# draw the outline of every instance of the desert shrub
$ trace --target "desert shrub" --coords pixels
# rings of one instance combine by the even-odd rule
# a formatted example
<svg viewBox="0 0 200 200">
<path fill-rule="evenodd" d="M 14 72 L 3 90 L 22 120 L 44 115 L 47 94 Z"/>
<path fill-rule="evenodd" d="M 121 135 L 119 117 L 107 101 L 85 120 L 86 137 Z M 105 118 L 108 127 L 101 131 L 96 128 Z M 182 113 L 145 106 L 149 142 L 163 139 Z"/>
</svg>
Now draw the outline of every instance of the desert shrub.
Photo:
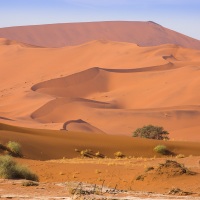
<svg viewBox="0 0 200 200">
<path fill-rule="evenodd" d="M 179 154 L 175 157 L 178 158 L 185 158 L 185 155 L 181 154 Z"/>
<path fill-rule="evenodd" d="M 166 146 L 162 145 L 157 145 L 154 149 L 154 151 L 160 154 L 165 155 L 169 154 L 169 151 Z"/>
<path fill-rule="evenodd" d="M 148 172 L 154 170 L 154 167 L 147 167 L 145 171 L 146 172 Z"/>
<path fill-rule="evenodd" d="M 115 152 L 114 155 L 116 158 L 123 158 L 124 156 L 122 152 L 118 151 L 119 152 Z"/>
<path fill-rule="evenodd" d="M 16 156 L 22 157 L 20 156 L 22 156 L 21 145 L 19 143 L 11 141 L 10 140 L 7 144 L 7 148 L 10 150 L 11 154 L 11 155 Z"/>
<path fill-rule="evenodd" d="M 167 169 L 169 173 L 168 172 L 168 176 L 176 176 L 185 174 L 188 175 L 195 175 L 198 173 L 191 171 L 182 164 L 178 163 L 177 161 L 171 160 L 166 160 L 165 163 L 160 164 L 158 168 L 156 170 L 157 173 L 160 174 L 166 173 L 166 169 Z"/>
<path fill-rule="evenodd" d="M 86 158 L 89 152 L 87 149 L 85 150 L 80 151 L 81 156 L 86 156 Z"/>
<path fill-rule="evenodd" d="M 101 155 L 100 152 L 96 152 L 95 155 L 97 157 L 99 157 Z"/>
<path fill-rule="evenodd" d="M 36 186 L 40 185 L 36 182 L 30 181 L 24 181 L 22 184 L 22 186 L 26 186 L 27 187 L 32 186 Z"/>
<path fill-rule="evenodd" d="M 144 175 L 140 175 L 136 177 L 136 180 L 144 181 L 145 176 Z"/>
<path fill-rule="evenodd" d="M 11 158 L 13 157 L 7 156 L 0 156 L 0 176 L 1 178 L 10 179 L 25 179 L 29 180 L 38 181 L 38 177 L 27 168 L 24 166 L 18 164 Z"/>
<path fill-rule="evenodd" d="M 151 139 L 162 140 L 169 140 L 168 134 L 169 134 L 168 132 L 163 129 L 163 127 L 156 126 L 150 125 L 146 125 L 148 126 L 144 126 L 141 128 L 136 129 L 133 133 L 133 137 L 138 137 Z"/>
</svg>

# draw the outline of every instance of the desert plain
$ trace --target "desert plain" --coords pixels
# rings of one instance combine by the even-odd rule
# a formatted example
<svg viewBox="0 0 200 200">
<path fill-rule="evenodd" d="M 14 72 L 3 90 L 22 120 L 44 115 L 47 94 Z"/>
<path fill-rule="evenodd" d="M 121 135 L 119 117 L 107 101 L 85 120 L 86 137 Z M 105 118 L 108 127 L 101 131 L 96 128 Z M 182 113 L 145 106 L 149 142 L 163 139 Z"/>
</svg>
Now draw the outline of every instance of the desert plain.
<svg viewBox="0 0 200 200">
<path fill-rule="evenodd" d="M 151 22 L 99 22 L 89 23 L 63 24 L 6 28 L 0 29 L 0 93 L 0 142 L 4 145 L 11 140 L 17 142 L 22 146 L 23 158 L 13 158 L 18 162 L 27 166 L 38 175 L 40 181 L 38 186 L 26 187 L 21 184 L 21 180 L 0 180 L 0 194 L 1 198 L 26 199 L 58 199 L 128 199 L 141 198 L 152 199 L 156 198 L 167 199 L 200 199 L 200 103 L 200 41 L 183 35 Z M 133 138 L 132 134 L 135 129 L 150 124 L 161 126 L 169 132 L 169 141 L 147 139 L 143 138 Z M 160 155 L 153 150 L 158 145 L 164 145 L 174 154 L 168 155 Z M 182 167 L 172 163 L 164 166 L 166 160 L 175 161 L 184 165 L 191 173 L 182 173 Z M 80 186 L 87 194 L 73 194 L 72 190 Z M 98 193 L 90 194 L 83 184 L 90 184 L 90 189 L 98 190 Z M 123 152 L 123 158 L 116 158 L 115 152 Z M 0 153 L 5 155 L 3 148 Z"/>
</svg>

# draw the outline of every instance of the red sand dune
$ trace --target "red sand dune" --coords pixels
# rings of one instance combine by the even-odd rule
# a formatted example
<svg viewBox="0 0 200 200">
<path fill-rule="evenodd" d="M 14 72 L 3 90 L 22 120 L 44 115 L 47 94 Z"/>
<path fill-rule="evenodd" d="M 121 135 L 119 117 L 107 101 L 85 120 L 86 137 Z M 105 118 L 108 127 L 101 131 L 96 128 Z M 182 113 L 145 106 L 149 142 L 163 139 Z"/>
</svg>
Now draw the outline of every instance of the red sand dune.
<svg viewBox="0 0 200 200">
<path fill-rule="evenodd" d="M 166 28 L 153 22 L 141 22 L 116 21 L 112 22 L 96 22 L 74 23 L 54 24 L 48 25 L 44 25 L 26 26 L 18 27 L 0 28 L 0 37 L 5 38 L 12 40 L 16 40 L 21 42 L 38 46 L 49 47 L 60 47 L 72 45 L 77 45 L 94 40 L 106 40 L 124 42 L 135 43 L 141 46 L 152 46 L 164 44 L 174 44 L 189 48 L 200 49 L 200 41 L 186 36 Z"/>
<path fill-rule="evenodd" d="M 106 41 L 94 41 L 81 45 L 62 48 L 41 48 L 23 45 L 19 43 L 1 39 L 0 52 L 0 78 L 1 82 L 0 89 L 0 121 L 12 124 L 37 128 L 61 129 L 64 123 L 72 120 L 76 120 L 80 119 L 87 123 L 87 126 L 81 126 L 77 123 L 72 123 L 69 130 L 78 130 L 86 132 L 89 130 L 99 130 L 108 134 L 119 134 L 131 136 L 132 131 L 141 126 L 148 124 L 161 125 L 170 132 L 171 139 L 183 140 L 200 141 L 200 127 L 199 123 L 200 117 L 200 109 L 199 105 L 200 97 L 200 73 L 199 69 L 200 59 L 200 51 L 196 50 L 183 48 L 176 45 L 165 45 L 149 47 L 138 47 L 136 44 Z"/>
</svg>

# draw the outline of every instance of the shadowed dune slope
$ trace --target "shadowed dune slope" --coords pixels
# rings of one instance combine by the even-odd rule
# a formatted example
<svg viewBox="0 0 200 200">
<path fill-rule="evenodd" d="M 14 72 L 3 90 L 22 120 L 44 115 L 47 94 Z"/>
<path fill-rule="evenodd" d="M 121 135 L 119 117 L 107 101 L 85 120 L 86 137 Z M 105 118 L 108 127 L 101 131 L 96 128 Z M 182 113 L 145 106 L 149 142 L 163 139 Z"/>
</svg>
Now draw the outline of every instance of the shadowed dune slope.
<svg viewBox="0 0 200 200">
<path fill-rule="evenodd" d="M 7 38 L 12 40 L 16 40 L 21 42 L 38 46 L 49 47 L 60 47 L 72 45 L 77 45 L 94 40 L 108 40 L 113 41 L 135 43 L 141 46 L 152 46 L 164 44 L 174 44 L 189 48 L 200 49 L 200 41 L 186 36 L 161 26 L 153 22 L 142 22 L 115 21 L 111 22 L 94 22 L 72 23 L 56 24 L 44 25 L 26 26 L 18 27 L 0 28 L 0 37 Z"/>
<path fill-rule="evenodd" d="M 105 134 L 104 132 L 88 123 L 80 119 L 78 120 L 72 120 L 68 121 L 63 124 L 63 129 L 61 130 L 65 130 L 70 131 L 70 130 L 74 131 L 83 132 L 83 131 L 88 133 L 92 133 L 95 134 L 93 133 L 100 134 Z"/>
<path fill-rule="evenodd" d="M 99 151 L 101 153 L 109 157 L 114 157 L 114 152 L 120 151 L 127 156 L 135 156 L 152 157 L 157 154 L 152 150 L 156 145 L 161 144 L 165 144 L 172 151 L 177 154 L 181 153 L 186 156 L 191 155 L 199 155 L 200 149 L 199 143 L 181 142 L 158 141 L 145 139 L 132 138 L 124 136 L 112 136 L 104 134 L 95 134 L 95 135 L 86 133 L 65 131 L 60 131 L 32 129 L 12 126 L 0 123 L 0 139 L 3 144 L 9 141 L 14 141 L 19 142 L 22 146 L 23 153 L 26 158 L 41 160 L 54 159 L 65 157 L 67 158 L 80 157 L 79 153 L 75 152 L 75 149 L 83 150 L 87 149 L 91 149 L 94 153 Z"/>
<path fill-rule="evenodd" d="M 10 124 L 43 129 L 61 129 L 64 123 L 73 120 L 83 120 L 88 126 L 83 126 L 77 123 L 70 124 L 70 130 L 78 130 L 83 132 L 94 128 L 108 134 L 129 135 L 137 128 L 149 124 L 160 125 L 170 132 L 170 139 L 183 140 L 200 141 L 200 128 L 199 124 L 200 116 L 200 96 L 199 92 L 200 88 L 200 51 L 196 50 L 183 48 L 176 45 L 165 45 L 150 47 L 140 47 L 134 44 L 109 41 L 93 41 L 82 45 L 59 48 L 42 48 L 22 46 L 17 43 L 7 42 L 2 39 L 2 45 L 0 45 L 0 78 L 1 82 L 0 89 L 0 120 L 3 121 Z"/>
</svg>

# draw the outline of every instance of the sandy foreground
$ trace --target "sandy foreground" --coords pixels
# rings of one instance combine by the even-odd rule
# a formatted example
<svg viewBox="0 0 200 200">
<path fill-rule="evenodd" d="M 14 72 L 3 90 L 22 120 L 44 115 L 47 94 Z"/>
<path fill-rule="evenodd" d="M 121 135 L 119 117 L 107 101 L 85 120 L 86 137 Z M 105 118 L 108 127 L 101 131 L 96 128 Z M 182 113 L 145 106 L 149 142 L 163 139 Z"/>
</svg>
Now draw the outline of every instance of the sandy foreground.
<svg viewBox="0 0 200 200">
<path fill-rule="evenodd" d="M 200 146 L 198 142 L 157 141 L 146 139 L 133 138 L 126 136 L 113 136 L 105 134 L 97 134 L 63 131 L 33 129 L 0 124 L 0 135 L 1 143 L 5 144 L 9 141 L 16 141 L 21 144 L 24 158 L 15 158 L 16 161 L 26 166 L 39 176 L 40 181 L 38 186 L 23 187 L 24 180 L 0 180 L 0 196 L 3 198 L 24 199 L 74 199 L 132 199 L 152 199 L 156 198 L 161 199 L 200 199 L 200 189 L 199 185 L 200 179 L 200 167 L 199 163 L 200 159 L 198 155 L 200 151 Z M 169 150 L 173 152 L 174 156 L 161 156 L 152 150 L 158 144 L 165 144 Z M 166 163 L 166 160 L 176 161 L 193 173 L 189 174 L 182 171 L 182 167 L 174 165 L 159 169 L 160 164 Z M 120 151 L 124 154 L 125 158 L 118 159 L 114 158 L 114 152 Z M 87 153 L 87 157 L 83 157 L 81 152 L 86 150 L 90 153 Z M 99 151 L 100 159 L 95 156 Z M 0 153 L 3 154 L 6 152 L 2 151 Z M 76 194 L 71 192 L 75 190 Z"/>
<path fill-rule="evenodd" d="M 17 161 L 26 165 L 39 175 L 40 181 L 39 186 L 30 186 L 28 187 L 22 186 L 23 180 L 12 181 L 4 180 L 0 180 L 0 194 L 2 199 L 10 198 L 15 199 L 200 199 L 200 189 L 199 185 L 200 179 L 200 168 L 199 163 L 200 157 L 194 157 L 190 157 L 177 159 L 177 158 L 171 159 L 182 163 L 192 171 L 198 173 L 198 174 L 190 176 L 186 175 L 173 175 L 173 170 L 161 175 L 152 172 L 145 173 L 146 167 L 157 167 L 161 163 L 165 162 L 166 158 L 142 158 L 120 159 L 80 159 L 82 158 L 44 161 L 27 160 L 23 159 L 17 159 Z M 174 188 L 178 188 L 185 192 L 189 192 L 188 194 L 182 193 L 170 195 L 169 192 Z M 147 173 L 146 177 L 143 181 L 135 179 L 140 175 Z M 71 194 L 73 190 L 77 190 L 77 194 Z M 82 193 L 78 194 L 79 193 L 81 188 Z M 95 190 L 97 192 L 91 192 Z"/>
</svg>

